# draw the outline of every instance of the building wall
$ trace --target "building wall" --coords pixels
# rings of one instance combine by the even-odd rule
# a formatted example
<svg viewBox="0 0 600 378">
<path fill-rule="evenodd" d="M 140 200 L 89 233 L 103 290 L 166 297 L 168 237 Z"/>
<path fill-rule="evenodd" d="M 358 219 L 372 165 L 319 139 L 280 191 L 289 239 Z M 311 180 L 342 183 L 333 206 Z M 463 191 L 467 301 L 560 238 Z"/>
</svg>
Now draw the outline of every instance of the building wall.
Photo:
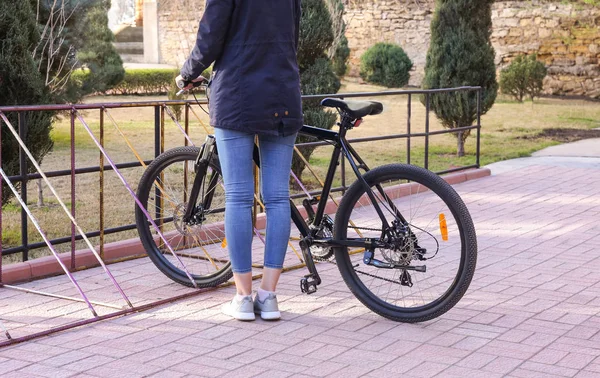
<svg viewBox="0 0 600 378">
<path fill-rule="evenodd" d="M 180 67 L 188 56 L 195 43 L 198 26 L 204 7 L 205 0 L 162 0 L 158 2 L 158 29 L 160 58 L 160 62 Z"/>
<path fill-rule="evenodd" d="M 517 55 L 535 53 L 548 66 L 549 74 L 545 84 L 545 93 L 600 97 L 600 9 L 591 6 L 554 1 L 533 0 L 523 1 L 496 1 L 493 6 L 493 31 L 492 42 L 496 50 L 496 62 L 501 70 Z M 350 59 L 350 75 L 357 75 L 360 57 L 365 50 L 377 42 L 386 41 L 401 45 L 414 63 L 410 85 L 420 85 L 423 77 L 426 55 L 430 40 L 430 24 L 434 8 L 434 0 L 346 0 L 347 35 L 352 52 Z M 203 8 L 204 0 L 160 0 L 158 10 L 158 20 L 160 55 L 161 63 L 181 65 L 193 47 L 198 24 Z"/>
<path fill-rule="evenodd" d="M 600 9 L 592 6 L 554 1 L 529 0 L 525 1 L 496 1 L 493 6 L 493 28 L 492 42 L 496 52 L 496 62 L 500 70 L 519 54 L 538 54 L 539 59 L 545 63 L 550 72 L 545 82 L 545 92 L 549 94 L 583 95 L 596 98 L 600 97 Z M 430 24 L 434 8 L 433 0 L 392 0 L 388 1 L 374 0 L 348 0 L 346 6 L 347 35 L 351 51 L 351 74 L 357 75 L 361 54 L 373 44 L 383 41 L 396 43 L 402 46 L 415 64 L 410 84 L 419 85 L 423 78 L 426 55 L 430 40 Z"/>
</svg>

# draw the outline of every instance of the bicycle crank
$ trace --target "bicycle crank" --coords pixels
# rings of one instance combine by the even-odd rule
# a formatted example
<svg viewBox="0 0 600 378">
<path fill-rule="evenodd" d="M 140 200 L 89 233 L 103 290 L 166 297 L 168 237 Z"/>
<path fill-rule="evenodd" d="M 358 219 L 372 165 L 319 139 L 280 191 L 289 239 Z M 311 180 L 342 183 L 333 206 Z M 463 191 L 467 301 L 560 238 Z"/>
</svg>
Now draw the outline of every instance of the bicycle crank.
<svg viewBox="0 0 600 378">
<path fill-rule="evenodd" d="M 300 241 L 299 245 L 300 245 L 305 263 L 310 274 L 304 276 L 300 281 L 301 293 L 312 294 L 317 291 L 317 287 L 321 284 L 321 280 L 316 268 L 312 255 L 310 252 L 310 246 L 312 243 L 312 237 L 305 237 Z"/>
</svg>

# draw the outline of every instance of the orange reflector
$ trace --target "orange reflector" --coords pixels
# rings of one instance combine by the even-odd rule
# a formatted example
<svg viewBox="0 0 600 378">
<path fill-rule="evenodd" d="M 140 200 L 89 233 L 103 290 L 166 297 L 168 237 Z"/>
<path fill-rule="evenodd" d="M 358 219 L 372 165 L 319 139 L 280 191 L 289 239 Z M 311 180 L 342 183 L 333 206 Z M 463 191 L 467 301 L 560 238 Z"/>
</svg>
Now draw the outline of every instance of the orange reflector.
<svg viewBox="0 0 600 378">
<path fill-rule="evenodd" d="M 226 248 L 227 246 L 227 242 L 226 238 L 224 238 L 221 244 L 222 249 L 223 248 Z"/>
<path fill-rule="evenodd" d="M 439 216 L 440 231 L 442 236 L 442 240 L 444 241 L 448 241 L 448 231 L 446 219 L 444 214 L 442 212 Z"/>
</svg>

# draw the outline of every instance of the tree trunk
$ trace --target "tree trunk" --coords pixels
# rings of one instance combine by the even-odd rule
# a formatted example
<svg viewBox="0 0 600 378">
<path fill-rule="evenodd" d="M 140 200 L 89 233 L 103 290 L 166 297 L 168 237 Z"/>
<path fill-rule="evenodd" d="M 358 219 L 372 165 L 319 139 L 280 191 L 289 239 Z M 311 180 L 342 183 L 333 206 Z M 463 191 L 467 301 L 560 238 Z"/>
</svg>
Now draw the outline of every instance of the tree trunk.
<svg viewBox="0 0 600 378">
<path fill-rule="evenodd" d="M 37 181 L 38 193 L 38 197 L 37 206 L 39 207 L 43 207 L 44 205 L 43 187 L 42 183 L 42 179 L 38 179 Z"/>
<path fill-rule="evenodd" d="M 457 136 L 457 156 L 459 157 L 463 157 L 465 154 L 464 146 L 465 142 L 465 140 L 463 137 L 463 132 L 460 132 L 456 134 Z"/>
</svg>

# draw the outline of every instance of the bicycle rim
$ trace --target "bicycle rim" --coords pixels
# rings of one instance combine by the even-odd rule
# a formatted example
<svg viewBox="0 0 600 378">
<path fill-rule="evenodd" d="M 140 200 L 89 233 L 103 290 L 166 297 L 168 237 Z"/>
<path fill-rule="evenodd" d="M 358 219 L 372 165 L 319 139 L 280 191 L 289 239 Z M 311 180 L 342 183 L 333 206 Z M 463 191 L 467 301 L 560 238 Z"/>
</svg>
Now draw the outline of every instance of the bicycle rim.
<svg viewBox="0 0 600 378">
<path fill-rule="evenodd" d="M 195 177 L 194 165 L 199 149 L 191 147 L 186 147 L 167 152 L 148 168 L 140 184 L 140 190 L 147 190 L 140 198 L 167 242 L 161 238 L 158 231 L 146 220 L 137 224 L 143 223 L 141 235 L 149 255 L 160 270 L 174 280 L 185 285 L 192 286 L 187 274 L 191 275 L 198 286 L 213 286 L 225 281 L 231 276 L 230 264 L 226 246 L 224 230 L 225 192 L 217 162 L 211 162 L 204 177 L 196 204 L 195 219 L 191 222 L 184 222 L 183 217 Z"/>
<path fill-rule="evenodd" d="M 378 168 L 364 175 L 387 222 L 387 229 L 361 184 L 355 184 L 346 195 L 336 219 L 336 239 L 369 239 L 388 242 L 389 248 L 375 248 L 373 259 L 395 267 L 388 269 L 365 264 L 365 251 L 359 249 L 337 248 L 336 258 L 344 279 L 359 300 L 376 312 L 391 319 L 403 321 L 422 321 L 439 316 L 457 303 L 467 289 L 474 271 L 476 256 L 476 245 L 474 229 L 468 212 L 462 201 L 453 189 L 436 175 L 417 167 L 402 165 L 391 165 Z M 426 270 L 421 272 L 414 268 Z"/>
</svg>

